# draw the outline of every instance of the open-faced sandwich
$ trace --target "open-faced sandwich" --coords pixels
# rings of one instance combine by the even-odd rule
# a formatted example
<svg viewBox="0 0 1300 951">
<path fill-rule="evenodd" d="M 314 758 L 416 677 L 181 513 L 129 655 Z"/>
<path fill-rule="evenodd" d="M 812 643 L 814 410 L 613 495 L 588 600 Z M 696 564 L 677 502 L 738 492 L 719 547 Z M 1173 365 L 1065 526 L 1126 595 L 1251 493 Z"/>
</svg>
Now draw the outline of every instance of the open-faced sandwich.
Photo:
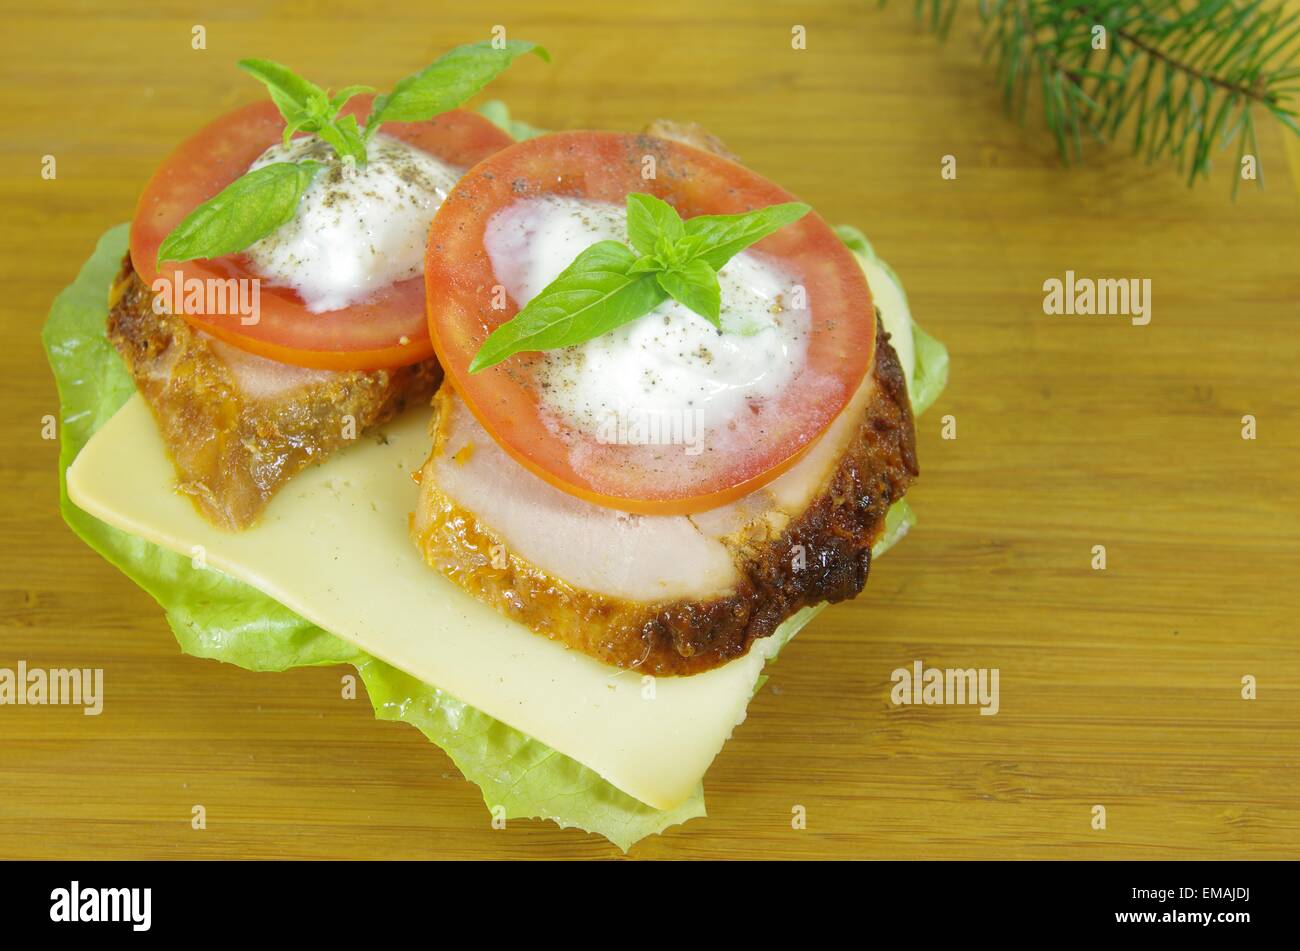
<svg viewBox="0 0 1300 951">
<path fill-rule="evenodd" d="M 659 121 L 640 134 L 586 131 L 545 134 L 509 120 L 499 103 L 471 113 L 458 108 L 532 44 L 459 46 L 385 95 L 357 86 L 332 94 L 267 60 L 240 64 L 269 87 L 272 100 L 224 115 L 179 147 L 145 188 L 131 227 L 110 230 L 74 285 L 58 298 L 43 335 L 61 394 L 65 516 L 71 527 L 159 600 L 184 650 L 263 671 L 330 662 L 356 665 L 379 716 L 413 722 L 480 786 L 495 817 L 542 817 L 602 834 L 622 847 L 704 812 L 701 779 L 758 689 L 764 665 L 822 606 L 859 595 L 873 560 L 913 524 L 903 495 L 918 473 L 913 422 L 946 381 L 947 353 L 912 323 L 900 284 L 856 230 L 830 227 L 817 213 L 742 164 L 700 128 Z"/>
</svg>

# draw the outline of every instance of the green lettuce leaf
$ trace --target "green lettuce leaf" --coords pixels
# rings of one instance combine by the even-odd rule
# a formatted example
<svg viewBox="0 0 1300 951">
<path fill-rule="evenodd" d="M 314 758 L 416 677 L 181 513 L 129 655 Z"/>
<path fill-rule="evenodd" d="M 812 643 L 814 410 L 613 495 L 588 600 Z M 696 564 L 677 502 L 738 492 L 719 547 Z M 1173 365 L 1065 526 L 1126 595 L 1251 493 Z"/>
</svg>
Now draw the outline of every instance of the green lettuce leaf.
<svg viewBox="0 0 1300 951">
<path fill-rule="evenodd" d="M 702 783 L 686 801 L 672 810 L 656 810 L 623 793 L 589 768 L 443 692 L 375 658 L 369 656 L 355 664 L 379 719 L 400 720 L 412 725 L 447 753 L 466 778 L 480 786 L 488 810 L 502 810 L 501 817 L 552 820 L 563 828 L 576 827 L 602 835 L 625 851 L 640 839 L 691 819 L 706 816 Z"/>
<path fill-rule="evenodd" d="M 55 300 L 41 334 L 61 400 L 60 505 L 64 520 L 82 539 L 158 601 L 183 652 L 257 671 L 277 671 L 305 665 L 353 664 L 364 682 L 377 718 L 408 722 L 445 751 L 467 778 L 479 786 L 488 809 L 503 809 L 505 818 L 539 818 L 602 835 L 624 850 L 642 838 L 705 813 L 702 787 L 676 810 L 658 811 L 623 793 L 583 765 L 441 691 L 370 656 L 302 618 L 254 588 L 214 570 L 195 572 L 186 558 L 101 523 L 72 504 L 66 494 L 65 469 L 93 434 L 134 392 L 133 382 L 105 334 L 108 289 L 126 251 L 128 227 L 121 225 L 106 232 L 76 278 Z M 917 339 L 917 379 L 937 394 L 946 373 L 946 353 L 938 342 L 925 346 Z M 885 530 L 873 553 L 878 556 L 899 539 L 916 520 L 904 500 L 890 510 Z M 787 642 L 819 609 L 807 609 L 786 622 L 774 636 L 779 646 Z M 537 132 L 514 122 L 498 102 L 484 108 L 501 107 L 488 117 L 520 137 Z"/>
<path fill-rule="evenodd" d="M 508 108 L 505 103 L 500 100 L 492 100 L 480 106 L 477 111 L 496 125 L 517 141 L 521 141 L 546 134 L 546 130 L 533 126 L 519 120 L 511 118 Z"/>
<path fill-rule="evenodd" d="M 922 329 L 910 315 L 910 307 L 903 284 L 891 266 L 880 257 L 862 232 L 853 226 L 841 225 L 834 229 L 846 246 L 856 254 L 877 264 L 894 283 L 909 309 L 914 349 L 914 362 L 910 392 L 914 413 L 918 415 L 930 407 L 947 385 L 949 359 L 946 347 Z"/>
</svg>

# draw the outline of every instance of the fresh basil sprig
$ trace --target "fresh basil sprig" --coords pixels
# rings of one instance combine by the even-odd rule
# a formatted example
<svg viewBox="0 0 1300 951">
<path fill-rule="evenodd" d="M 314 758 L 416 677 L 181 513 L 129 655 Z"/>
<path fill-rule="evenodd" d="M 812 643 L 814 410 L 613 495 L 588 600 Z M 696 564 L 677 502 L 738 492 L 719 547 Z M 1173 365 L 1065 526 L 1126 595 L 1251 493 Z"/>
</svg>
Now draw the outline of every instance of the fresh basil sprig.
<svg viewBox="0 0 1300 951">
<path fill-rule="evenodd" d="M 244 175 L 190 213 L 163 241 L 158 251 L 158 263 L 217 257 L 242 250 L 250 244 L 249 235 L 264 236 L 273 232 L 293 218 L 300 200 L 315 174 L 325 166 L 318 161 L 306 160 L 298 163 L 284 162 L 271 163 Z"/>
<path fill-rule="evenodd" d="M 363 128 L 354 115 L 340 113 L 354 95 L 375 91 L 369 86 L 352 85 L 332 94 L 280 64 L 262 59 L 241 59 L 238 67 L 263 83 L 285 121 L 284 145 L 298 132 L 314 135 L 329 145 L 339 158 L 363 166 L 367 157 L 367 144 L 384 121 L 420 122 L 462 105 L 524 53 L 533 52 L 549 63 L 547 50 L 525 41 L 508 41 L 499 48 L 491 40 L 455 47 L 426 68 L 399 81 L 392 92 L 375 98 Z M 275 163 L 246 174 L 189 214 L 160 245 L 157 262 L 211 258 L 240 251 L 272 233 L 293 218 L 303 193 L 323 164 L 308 160 L 296 163 Z M 281 167 L 300 168 L 296 175 Z"/>
<path fill-rule="evenodd" d="M 469 373 L 477 373 L 518 353 L 554 349 L 586 342 L 643 316 L 670 296 L 702 316 L 721 332 L 719 271 L 735 254 L 805 215 L 811 207 L 801 202 L 783 203 L 735 215 L 699 216 L 683 221 L 672 206 L 649 194 L 633 193 L 627 196 L 627 234 L 630 247 L 616 241 L 603 241 L 589 247 L 510 320 L 493 330 L 470 363 Z"/>
<path fill-rule="evenodd" d="M 286 122 L 282 143 L 287 146 L 295 133 L 300 132 L 315 134 L 330 145 L 339 156 L 351 158 L 359 163 L 364 163 L 366 158 L 365 146 L 356 132 L 355 118 L 350 116 L 340 119 L 339 113 L 348 100 L 356 94 L 373 91 L 369 86 L 349 86 L 332 97 L 322 88 L 299 76 L 283 65 L 268 60 L 244 59 L 238 63 L 239 68 L 253 76 L 266 85 L 272 99 Z M 350 129 L 345 119 L 352 120 Z"/>
</svg>

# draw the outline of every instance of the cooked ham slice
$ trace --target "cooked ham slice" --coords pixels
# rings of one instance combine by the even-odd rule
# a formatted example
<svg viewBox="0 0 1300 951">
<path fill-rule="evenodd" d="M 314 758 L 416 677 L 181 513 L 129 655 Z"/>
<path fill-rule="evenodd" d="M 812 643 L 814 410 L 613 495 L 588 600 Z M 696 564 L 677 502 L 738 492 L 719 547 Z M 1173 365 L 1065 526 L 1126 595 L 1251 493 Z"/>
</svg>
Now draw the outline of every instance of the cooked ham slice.
<svg viewBox="0 0 1300 951">
<path fill-rule="evenodd" d="M 475 596 L 536 631 L 608 663 L 656 674 L 691 674 L 714 667 L 746 652 L 756 638 L 767 636 L 803 606 L 855 597 L 866 583 L 872 545 L 881 532 L 889 505 L 901 497 L 917 472 L 912 416 L 902 368 L 880 325 L 875 366 L 844 411 L 796 465 L 768 485 L 729 505 L 693 516 L 636 515 L 595 505 L 562 492 L 513 461 L 488 435 L 448 384 L 435 395 L 431 454 L 420 474 L 420 499 L 411 527 L 413 538 L 428 563 Z"/>
<path fill-rule="evenodd" d="M 247 353 L 195 330 L 180 317 L 153 312 L 151 291 L 133 270 L 129 255 L 111 291 L 108 333 L 153 412 L 177 471 L 179 490 L 189 495 L 202 515 L 221 528 L 239 530 L 255 522 L 275 493 L 295 474 L 398 413 L 409 401 L 428 399 L 442 376 L 436 359 L 397 370 L 327 371 L 296 367 Z"/>
</svg>

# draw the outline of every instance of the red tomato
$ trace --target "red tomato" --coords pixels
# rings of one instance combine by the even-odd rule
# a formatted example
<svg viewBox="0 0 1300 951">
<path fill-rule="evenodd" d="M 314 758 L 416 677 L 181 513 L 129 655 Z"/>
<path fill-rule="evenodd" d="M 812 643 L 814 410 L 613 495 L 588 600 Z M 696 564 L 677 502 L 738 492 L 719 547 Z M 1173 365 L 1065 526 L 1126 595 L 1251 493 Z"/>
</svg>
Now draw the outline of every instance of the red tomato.
<svg viewBox="0 0 1300 951">
<path fill-rule="evenodd" d="M 427 359 L 433 354 L 426 327 L 422 276 L 394 283 L 362 303 L 318 314 L 308 311 L 296 291 L 288 287 L 261 286 L 259 321 L 245 325 L 233 314 L 182 313 L 190 324 L 237 347 L 289 364 L 326 369 L 368 369 L 403 366 Z M 183 143 L 164 163 L 143 191 L 131 227 L 130 248 L 134 268 L 147 284 L 160 275 L 155 259 L 161 242 L 188 213 L 238 178 L 263 151 L 282 140 L 284 121 L 271 101 L 263 101 L 225 114 Z M 383 132 L 401 139 L 451 164 L 468 168 L 514 140 L 480 115 L 458 110 L 418 123 L 384 123 Z M 256 277 L 241 254 L 216 259 L 164 263 L 162 276 L 170 280 Z M 364 120 L 372 96 L 357 96 L 343 110 Z"/>
<path fill-rule="evenodd" d="M 734 162 L 683 144 L 640 135 L 599 132 L 572 132 L 548 135 L 513 145 L 479 164 L 462 178 L 435 217 L 426 253 L 426 286 L 430 331 L 438 357 L 459 394 L 500 445 L 524 466 L 565 492 L 605 506 L 641 513 L 678 514 L 710 510 L 760 487 L 791 466 L 847 404 L 874 360 L 876 322 L 870 292 L 856 260 L 822 219 L 812 212 L 752 248 L 773 258 L 805 289 L 813 323 L 805 363 L 787 388 L 757 411 L 731 421 L 723 438 L 705 440 L 703 453 L 683 455 L 684 445 L 620 445 L 571 428 L 545 407 L 535 375 L 542 356 L 522 353 L 473 376 L 466 369 L 488 334 L 518 312 L 512 300 L 504 310 L 493 310 L 493 287 L 499 284 L 483 242 L 486 224 L 495 212 L 518 200 L 551 193 L 622 204 L 629 192 L 648 192 L 674 205 L 684 219 L 703 214 L 733 214 L 792 200 L 786 191 Z M 642 177 L 653 158 L 654 178 Z"/>
</svg>

